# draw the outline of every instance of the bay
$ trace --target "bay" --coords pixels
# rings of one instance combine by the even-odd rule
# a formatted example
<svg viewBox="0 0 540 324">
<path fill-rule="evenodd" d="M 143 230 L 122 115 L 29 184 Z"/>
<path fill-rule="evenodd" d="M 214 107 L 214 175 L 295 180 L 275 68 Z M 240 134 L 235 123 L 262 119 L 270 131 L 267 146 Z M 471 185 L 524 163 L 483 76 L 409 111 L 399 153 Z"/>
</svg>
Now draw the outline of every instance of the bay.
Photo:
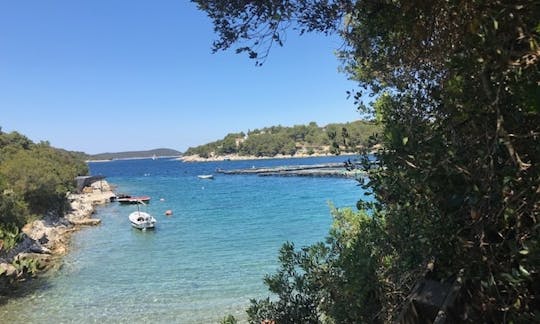
<svg viewBox="0 0 540 324">
<path fill-rule="evenodd" d="M 308 245 L 324 239 L 331 224 L 329 201 L 338 207 L 353 207 L 362 193 L 356 182 L 350 179 L 296 177 L 260 177 L 252 175 L 222 175 L 214 173 L 217 168 L 229 169 L 338 162 L 345 161 L 344 157 L 184 163 L 173 159 L 124 160 L 89 164 L 91 173 L 106 175 L 109 183 L 117 185 L 117 192 L 151 196 L 153 201 L 145 207 L 158 221 L 156 230 L 144 232 L 131 228 L 127 215 L 137 208 L 113 203 L 98 209 L 96 217 L 103 219 L 101 226 L 84 229 L 74 235 L 69 254 L 63 259 L 61 269 L 38 282 L 38 287 L 22 297 L 13 299 L 0 307 L 0 318 L 7 323 L 215 323 L 228 314 L 232 314 L 241 320 L 245 320 L 245 309 L 251 298 L 260 298 L 269 295 L 262 281 L 265 274 L 273 273 L 278 266 L 277 257 L 280 246 L 286 241 L 294 242 L 297 247 Z M 214 174 L 215 180 L 203 180 L 196 177 L 200 174 Z M 164 216 L 165 210 L 173 210 L 173 216 Z"/>
</svg>

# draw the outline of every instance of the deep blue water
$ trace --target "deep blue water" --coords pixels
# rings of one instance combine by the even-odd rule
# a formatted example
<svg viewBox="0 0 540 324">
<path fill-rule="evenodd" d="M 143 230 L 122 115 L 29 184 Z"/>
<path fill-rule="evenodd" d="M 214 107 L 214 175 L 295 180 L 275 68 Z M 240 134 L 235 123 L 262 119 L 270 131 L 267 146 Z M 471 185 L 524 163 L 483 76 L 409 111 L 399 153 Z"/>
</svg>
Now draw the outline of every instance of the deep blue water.
<svg viewBox="0 0 540 324">
<path fill-rule="evenodd" d="M 23 298 L 13 300 L 0 308 L 1 322 L 30 323 L 130 322 L 143 323 L 218 323 L 223 316 L 230 314 L 245 320 L 244 310 L 250 299 L 268 296 L 262 280 L 265 274 L 273 273 L 277 266 L 277 253 L 284 241 L 292 241 L 298 246 L 304 246 L 324 239 L 331 223 L 328 201 L 339 207 L 353 207 L 362 193 L 354 180 L 330 178 L 282 177 L 261 177 L 250 175 L 222 175 L 215 172 L 216 168 L 230 169 L 281 165 L 308 164 L 343 161 L 344 157 L 327 158 L 288 159 L 186 163 L 171 159 L 114 161 L 102 163 L 90 163 L 91 174 L 105 174 L 109 183 L 116 185 L 118 192 L 152 196 L 152 201 L 146 208 L 158 221 L 156 230 L 144 232 L 131 228 L 127 216 L 136 208 L 115 203 L 99 208 L 96 217 L 102 218 L 102 225 L 82 230 L 74 236 L 70 253 L 64 258 L 62 268 L 44 281 L 40 289 Z M 197 174 L 215 174 L 215 180 L 200 180 Z M 170 209 L 175 213 L 168 218 L 163 213 Z"/>
</svg>

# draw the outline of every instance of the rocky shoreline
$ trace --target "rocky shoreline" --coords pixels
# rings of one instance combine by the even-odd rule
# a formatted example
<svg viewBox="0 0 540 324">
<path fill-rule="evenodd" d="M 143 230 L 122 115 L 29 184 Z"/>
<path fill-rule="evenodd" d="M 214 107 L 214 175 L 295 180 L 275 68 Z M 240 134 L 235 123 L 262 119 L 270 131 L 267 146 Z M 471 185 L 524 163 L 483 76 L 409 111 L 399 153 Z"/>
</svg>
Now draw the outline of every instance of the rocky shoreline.
<svg viewBox="0 0 540 324">
<path fill-rule="evenodd" d="M 0 254 L 0 296 L 10 291 L 13 284 L 23 281 L 32 276 L 50 269 L 55 265 L 57 260 L 68 252 L 71 234 L 86 226 L 100 225 L 101 219 L 92 218 L 96 206 L 108 203 L 115 195 L 110 185 L 104 179 L 93 183 L 89 186 L 84 188 L 83 192 L 79 194 L 69 194 L 68 199 L 72 209 L 62 217 L 48 215 L 42 219 L 34 221 L 24 226 L 22 230 L 23 239 L 15 247 L 8 251 Z"/>
<path fill-rule="evenodd" d="M 315 153 L 310 155 L 301 153 L 298 153 L 294 155 L 283 155 L 279 154 L 275 156 L 269 157 L 248 156 L 235 154 L 225 155 L 215 155 L 205 158 L 198 155 L 187 155 L 177 159 L 184 162 L 210 162 L 225 161 L 229 160 L 233 161 L 250 160 L 280 159 L 302 158 L 317 157 L 322 157 L 335 156 L 334 154 L 326 153 Z M 358 153 L 350 152 L 346 152 L 339 155 L 345 156 L 358 155 Z"/>
</svg>

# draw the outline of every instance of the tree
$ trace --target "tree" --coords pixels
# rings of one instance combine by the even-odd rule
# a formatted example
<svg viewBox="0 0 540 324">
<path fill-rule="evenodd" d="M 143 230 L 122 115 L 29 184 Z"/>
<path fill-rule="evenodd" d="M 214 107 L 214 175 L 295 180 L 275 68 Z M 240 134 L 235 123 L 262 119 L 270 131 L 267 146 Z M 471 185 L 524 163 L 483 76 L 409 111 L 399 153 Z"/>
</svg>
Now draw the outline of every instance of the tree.
<svg viewBox="0 0 540 324">
<path fill-rule="evenodd" d="M 260 323 L 266 319 L 272 319 L 279 323 L 323 323 L 325 318 L 332 318 L 336 323 L 378 322 L 378 304 L 379 294 L 377 290 L 376 261 L 379 249 L 375 243 L 381 225 L 375 220 L 362 212 L 354 212 L 350 209 L 340 210 L 332 208 L 334 222 L 326 242 L 315 244 L 296 251 L 293 243 L 285 243 L 278 253 L 280 266 L 276 274 L 266 276 L 264 280 L 270 291 L 278 296 L 277 300 L 270 299 L 252 300 L 251 305 L 247 311 L 251 323 Z"/>
<path fill-rule="evenodd" d="M 34 216 L 40 216 L 48 212 L 53 212 L 61 216 L 67 206 L 66 194 L 74 188 L 74 180 L 75 176 L 88 174 L 88 168 L 79 154 L 53 148 L 46 142 L 36 144 L 21 134 L 15 132 L 11 133 L 0 133 L 0 227 L 10 227 L 20 228 Z"/>
<path fill-rule="evenodd" d="M 236 153 L 238 152 L 238 148 L 237 143 L 236 141 L 239 135 L 237 134 L 228 134 L 220 143 L 218 150 L 219 155 L 220 154 L 231 154 Z"/>
<path fill-rule="evenodd" d="M 274 44 L 282 45 L 286 31 L 334 33 L 341 35 L 346 45 L 339 56 L 348 75 L 359 82 L 359 89 L 353 96 L 359 105 L 383 124 L 382 147 L 375 162 L 367 156 L 364 160 L 370 176 L 364 185 L 373 191 L 375 201 L 358 203 L 384 224 L 383 257 L 377 261 L 381 295 L 377 305 L 383 319 L 392 320 L 420 271 L 431 260 L 435 260 L 434 277 L 442 281 L 463 272 L 465 282 L 462 295 L 467 296 L 469 305 L 460 315 L 464 319 L 478 319 L 493 322 L 525 322 L 538 320 L 540 246 L 538 238 L 540 233 L 540 147 L 538 143 L 540 135 L 540 4 L 534 0 L 460 1 L 379 0 L 369 1 L 336 0 L 324 1 L 246 1 L 197 0 L 199 8 L 207 12 L 219 36 L 213 50 L 224 50 L 238 43 L 236 51 L 248 53 L 259 64 L 263 63 Z M 377 98 L 370 107 L 361 102 L 365 91 Z"/>
<path fill-rule="evenodd" d="M 341 154 L 340 153 L 340 148 L 337 131 L 333 129 L 329 129 L 327 132 L 328 138 L 330 141 L 331 142 L 330 153 L 337 155 Z"/>
</svg>

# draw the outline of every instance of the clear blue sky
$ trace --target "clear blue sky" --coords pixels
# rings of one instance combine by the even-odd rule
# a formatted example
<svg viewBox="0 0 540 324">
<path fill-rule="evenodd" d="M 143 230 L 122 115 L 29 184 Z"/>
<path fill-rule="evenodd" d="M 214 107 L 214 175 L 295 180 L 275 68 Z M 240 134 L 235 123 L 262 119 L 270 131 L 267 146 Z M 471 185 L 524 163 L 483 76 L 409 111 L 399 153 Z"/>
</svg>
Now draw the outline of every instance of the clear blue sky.
<svg viewBox="0 0 540 324">
<path fill-rule="evenodd" d="M 42 0 L 22 1 L 0 0 L 0 125 L 3 131 L 19 131 L 35 141 L 48 140 L 55 147 L 94 153 L 167 147 L 183 151 L 189 147 L 220 139 L 228 133 L 276 125 L 290 126 L 315 121 L 320 125 L 359 119 L 352 100 L 346 98 L 346 92 L 356 85 L 337 71 L 339 64 L 333 53 L 341 44 L 338 38 L 319 35 L 296 36 L 291 30 L 284 48 L 275 47 L 263 67 L 257 67 L 245 56 L 230 51 L 211 54 L 211 43 L 216 37 L 210 20 L 189 1 L 111 0 L 76 1 L 68 0 Z"/>
</svg>

